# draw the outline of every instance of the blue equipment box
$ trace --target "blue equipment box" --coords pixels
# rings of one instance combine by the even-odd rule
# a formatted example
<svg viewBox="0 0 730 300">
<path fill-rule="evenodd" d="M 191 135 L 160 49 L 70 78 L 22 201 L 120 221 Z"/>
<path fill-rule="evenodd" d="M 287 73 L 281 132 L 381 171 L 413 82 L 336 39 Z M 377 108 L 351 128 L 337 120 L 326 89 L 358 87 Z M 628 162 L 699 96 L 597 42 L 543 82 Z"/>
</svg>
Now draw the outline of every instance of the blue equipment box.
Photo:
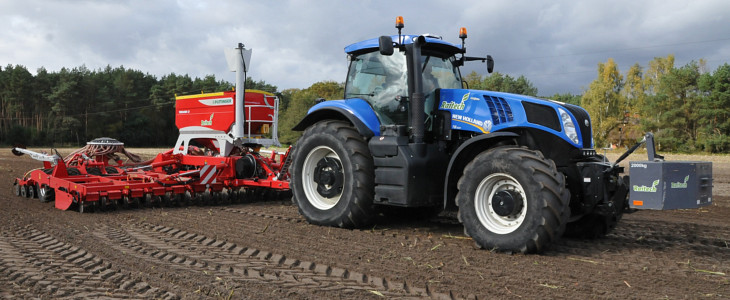
<svg viewBox="0 0 730 300">
<path fill-rule="evenodd" d="M 630 166 L 630 193 L 629 204 L 631 208 L 640 209 L 662 210 L 677 209 L 692 209 L 712 204 L 712 162 L 684 161 L 675 162 L 671 161 L 631 161 Z"/>
</svg>

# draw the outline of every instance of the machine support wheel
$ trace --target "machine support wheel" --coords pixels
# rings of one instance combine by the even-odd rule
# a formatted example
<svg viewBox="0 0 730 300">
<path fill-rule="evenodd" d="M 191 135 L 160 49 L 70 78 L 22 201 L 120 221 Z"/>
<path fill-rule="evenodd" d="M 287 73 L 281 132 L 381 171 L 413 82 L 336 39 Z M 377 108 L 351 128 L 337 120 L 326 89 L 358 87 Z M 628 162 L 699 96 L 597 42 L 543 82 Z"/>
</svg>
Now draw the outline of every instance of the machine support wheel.
<svg viewBox="0 0 730 300">
<path fill-rule="evenodd" d="M 54 193 L 53 189 L 47 186 L 39 186 L 38 189 L 38 197 L 40 202 L 49 202 L 54 200 Z"/>
<path fill-rule="evenodd" d="M 300 213 L 312 224 L 350 228 L 366 226 L 371 223 L 375 214 L 373 206 L 374 190 L 374 171 L 373 160 L 366 141 L 351 124 L 341 121 L 321 121 L 306 129 L 297 144 L 291 169 L 291 183 L 294 201 L 298 206 Z"/>
<path fill-rule="evenodd" d="M 466 167 L 458 183 L 458 193 L 455 201 L 459 207 L 458 218 L 464 226 L 465 234 L 473 238 L 477 245 L 482 248 L 524 253 L 541 252 L 560 237 L 564 231 L 570 197 L 569 191 L 565 187 L 565 179 L 563 174 L 559 173 L 553 161 L 545 158 L 540 152 L 511 146 L 506 146 L 488 150 L 476 156 Z"/>
<path fill-rule="evenodd" d="M 21 186 L 20 187 L 20 196 L 26 198 L 28 197 L 28 187 L 24 185 L 23 185 Z"/>
<path fill-rule="evenodd" d="M 15 182 L 13 187 L 14 191 L 14 195 L 17 196 L 21 196 L 21 185 L 16 182 Z"/>
<path fill-rule="evenodd" d="M 28 188 L 28 193 L 27 197 L 30 198 L 36 198 L 37 196 L 37 192 L 36 185 L 29 185 Z"/>
</svg>

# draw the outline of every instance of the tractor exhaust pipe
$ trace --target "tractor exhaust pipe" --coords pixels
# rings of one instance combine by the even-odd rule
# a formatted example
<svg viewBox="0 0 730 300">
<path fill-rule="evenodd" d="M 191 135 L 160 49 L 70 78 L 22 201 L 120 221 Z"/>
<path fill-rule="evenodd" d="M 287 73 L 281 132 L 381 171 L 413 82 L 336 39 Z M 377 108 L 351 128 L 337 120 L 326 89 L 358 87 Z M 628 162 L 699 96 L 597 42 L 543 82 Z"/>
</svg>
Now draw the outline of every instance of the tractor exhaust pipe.
<svg viewBox="0 0 730 300">
<path fill-rule="evenodd" d="M 423 83 L 421 71 L 422 70 L 421 61 L 421 48 L 426 42 L 424 36 L 420 36 L 415 39 L 412 45 L 413 54 L 411 63 L 415 72 L 412 76 L 413 84 L 413 91 L 411 95 L 410 107 L 411 119 L 411 125 L 413 137 L 413 150 L 420 156 L 424 156 L 426 151 L 424 142 L 425 132 L 425 115 L 424 117 L 425 96 L 423 92 Z"/>
</svg>

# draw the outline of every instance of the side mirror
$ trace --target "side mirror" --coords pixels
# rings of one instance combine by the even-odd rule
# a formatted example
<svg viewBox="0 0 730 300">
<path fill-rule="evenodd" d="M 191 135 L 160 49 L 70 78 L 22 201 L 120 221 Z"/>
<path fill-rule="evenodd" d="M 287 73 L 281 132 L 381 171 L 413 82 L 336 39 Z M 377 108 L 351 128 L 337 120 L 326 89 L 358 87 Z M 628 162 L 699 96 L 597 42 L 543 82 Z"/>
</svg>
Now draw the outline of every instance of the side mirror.
<svg viewBox="0 0 730 300">
<path fill-rule="evenodd" d="M 389 56 L 393 54 L 394 52 L 393 41 L 391 37 L 389 36 L 381 36 L 379 39 L 379 51 L 381 55 Z"/>
<path fill-rule="evenodd" d="M 487 61 L 487 69 L 488 73 L 492 73 L 494 68 L 494 61 L 491 55 L 487 55 L 486 59 Z"/>
</svg>

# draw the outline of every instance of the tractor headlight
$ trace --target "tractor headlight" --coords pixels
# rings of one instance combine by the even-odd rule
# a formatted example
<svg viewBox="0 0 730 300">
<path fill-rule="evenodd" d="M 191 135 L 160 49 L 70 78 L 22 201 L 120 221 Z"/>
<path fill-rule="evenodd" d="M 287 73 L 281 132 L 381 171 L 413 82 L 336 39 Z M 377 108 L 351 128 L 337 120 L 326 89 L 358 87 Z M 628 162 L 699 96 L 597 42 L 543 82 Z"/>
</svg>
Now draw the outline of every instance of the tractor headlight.
<svg viewBox="0 0 730 300">
<path fill-rule="evenodd" d="M 566 111 L 561 108 L 558 108 L 564 131 L 568 137 L 573 143 L 578 144 L 580 143 L 579 139 L 575 125 L 570 116 Z"/>
</svg>

